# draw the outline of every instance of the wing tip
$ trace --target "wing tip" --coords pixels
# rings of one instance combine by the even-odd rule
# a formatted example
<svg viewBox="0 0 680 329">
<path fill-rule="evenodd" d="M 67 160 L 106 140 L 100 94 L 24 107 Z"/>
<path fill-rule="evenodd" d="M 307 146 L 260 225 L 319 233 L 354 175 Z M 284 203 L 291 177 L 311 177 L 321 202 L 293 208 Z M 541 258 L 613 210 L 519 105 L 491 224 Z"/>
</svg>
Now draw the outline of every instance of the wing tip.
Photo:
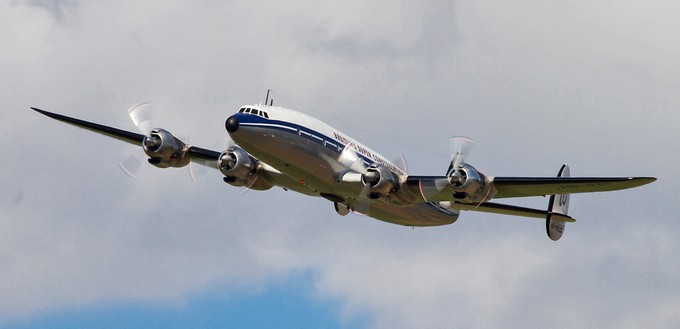
<svg viewBox="0 0 680 329">
<path fill-rule="evenodd" d="M 58 117 L 58 115 L 54 113 L 50 112 L 34 107 L 31 107 L 29 108 L 39 113 L 49 117 L 54 118 Z"/>
<path fill-rule="evenodd" d="M 634 182 L 638 185 L 634 185 L 637 186 L 641 186 L 649 184 L 654 182 L 658 179 L 655 177 L 631 177 L 630 176 L 629 181 Z"/>
</svg>

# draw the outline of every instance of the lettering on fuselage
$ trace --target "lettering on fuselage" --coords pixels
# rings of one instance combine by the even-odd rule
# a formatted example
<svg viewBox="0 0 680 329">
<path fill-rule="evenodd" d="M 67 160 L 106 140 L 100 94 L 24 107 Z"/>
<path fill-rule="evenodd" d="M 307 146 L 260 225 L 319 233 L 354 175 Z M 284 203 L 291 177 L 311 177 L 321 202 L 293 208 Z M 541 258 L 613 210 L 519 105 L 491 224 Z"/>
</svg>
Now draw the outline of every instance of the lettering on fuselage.
<svg viewBox="0 0 680 329">
<path fill-rule="evenodd" d="M 399 175 L 404 175 L 405 173 L 403 171 L 376 154 L 373 154 L 368 150 L 360 145 L 358 145 L 347 138 L 341 135 L 334 131 L 334 138 L 348 147 L 352 148 L 362 155 L 373 161 L 375 163 L 381 164 L 383 165 L 393 172 Z"/>
</svg>

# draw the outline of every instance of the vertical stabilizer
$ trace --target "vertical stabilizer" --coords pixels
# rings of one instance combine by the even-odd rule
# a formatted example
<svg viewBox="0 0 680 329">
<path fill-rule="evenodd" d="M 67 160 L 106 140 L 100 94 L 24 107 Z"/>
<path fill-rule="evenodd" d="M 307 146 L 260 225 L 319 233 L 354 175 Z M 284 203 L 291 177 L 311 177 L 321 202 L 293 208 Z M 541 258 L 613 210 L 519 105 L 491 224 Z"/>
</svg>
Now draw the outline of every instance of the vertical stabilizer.
<svg viewBox="0 0 680 329">
<path fill-rule="evenodd" d="M 564 232 L 565 226 L 565 222 L 560 215 L 567 215 L 569 203 L 569 194 L 560 194 L 558 195 L 551 195 L 549 200 L 548 213 L 546 217 L 546 228 L 548 237 L 555 242 L 560 239 Z M 557 177 L 569 177 L 570 173 L 568 165 L 564 164 L 558 173 Z"/>
</svg>

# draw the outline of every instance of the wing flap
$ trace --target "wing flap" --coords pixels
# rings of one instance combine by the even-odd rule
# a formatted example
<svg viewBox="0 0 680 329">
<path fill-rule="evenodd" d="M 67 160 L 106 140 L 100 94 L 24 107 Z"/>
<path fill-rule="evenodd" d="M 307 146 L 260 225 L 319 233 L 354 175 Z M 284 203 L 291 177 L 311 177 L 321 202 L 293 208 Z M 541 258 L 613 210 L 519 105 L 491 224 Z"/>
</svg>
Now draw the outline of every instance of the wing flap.
<svg viewBox="0 0 680 329">
<path fill-rule="evenodd" d="M 583 193 L 612 191 L 632 188 L 648 184 L 654 182 L 657 178 L 649 177 L 613 177 L 609 178 L 603 177 L 548 177 L 542 178 L 520 177 L 494 177 L 492 181 L 496 190 L 495 198 L 502 198 L 540 196 L 563 194 Z"/>
</svg>

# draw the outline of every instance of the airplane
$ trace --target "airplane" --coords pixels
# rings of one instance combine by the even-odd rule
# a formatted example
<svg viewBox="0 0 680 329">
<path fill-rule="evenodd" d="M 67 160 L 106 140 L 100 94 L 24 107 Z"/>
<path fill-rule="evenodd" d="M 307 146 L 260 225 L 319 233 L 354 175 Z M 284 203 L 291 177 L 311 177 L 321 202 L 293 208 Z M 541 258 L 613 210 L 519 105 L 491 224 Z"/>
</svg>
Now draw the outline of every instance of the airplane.
<svg viewBox="0 0 680 329">
<path fill-rule="evenodd" d="M 621 190 L 654 183 L 655 177 L 570 177 L 569 167 L 565 164 L 560 169 L 556 177 L 503 177 L 487 176 L 464 161 L 470 151 L 472 140 L 462 137 L 452 138 L 453 152 L 446 175 L 423 176 L 409 175 L 405 169 L 335 128 L 309 115 L 272 104 L 268 96 L 264 104 L 244 105 L 226 119 L 225 128 L 234 144 L 222 152 L 189 145 L 162 128 L 152 128 L 148 103 L 137 104 L 127 111 L 140 134 L 31 107 L 34 111 L 60 121 L 142 147 L 151 165 L 161 168 L 182 167 L 195 163 L 217 169 L 224 175 L 223 180 L 229 185 L 262 191 L 277 187 L 329 200 L 338 214 L 344 216 L 351 212 L 357 212 L 385 222 L 412 227 L 445 225 L 454 223 L 462 211 L 474 211 L 544 219 L 548 237 L 555 242 L 562 237 L 566 223 L 576 221 L 568 213 L 569 194 Z M 549 195 L 548 209 L 536 209 L 492 202 L 495 199 Z"/>
</svg>

